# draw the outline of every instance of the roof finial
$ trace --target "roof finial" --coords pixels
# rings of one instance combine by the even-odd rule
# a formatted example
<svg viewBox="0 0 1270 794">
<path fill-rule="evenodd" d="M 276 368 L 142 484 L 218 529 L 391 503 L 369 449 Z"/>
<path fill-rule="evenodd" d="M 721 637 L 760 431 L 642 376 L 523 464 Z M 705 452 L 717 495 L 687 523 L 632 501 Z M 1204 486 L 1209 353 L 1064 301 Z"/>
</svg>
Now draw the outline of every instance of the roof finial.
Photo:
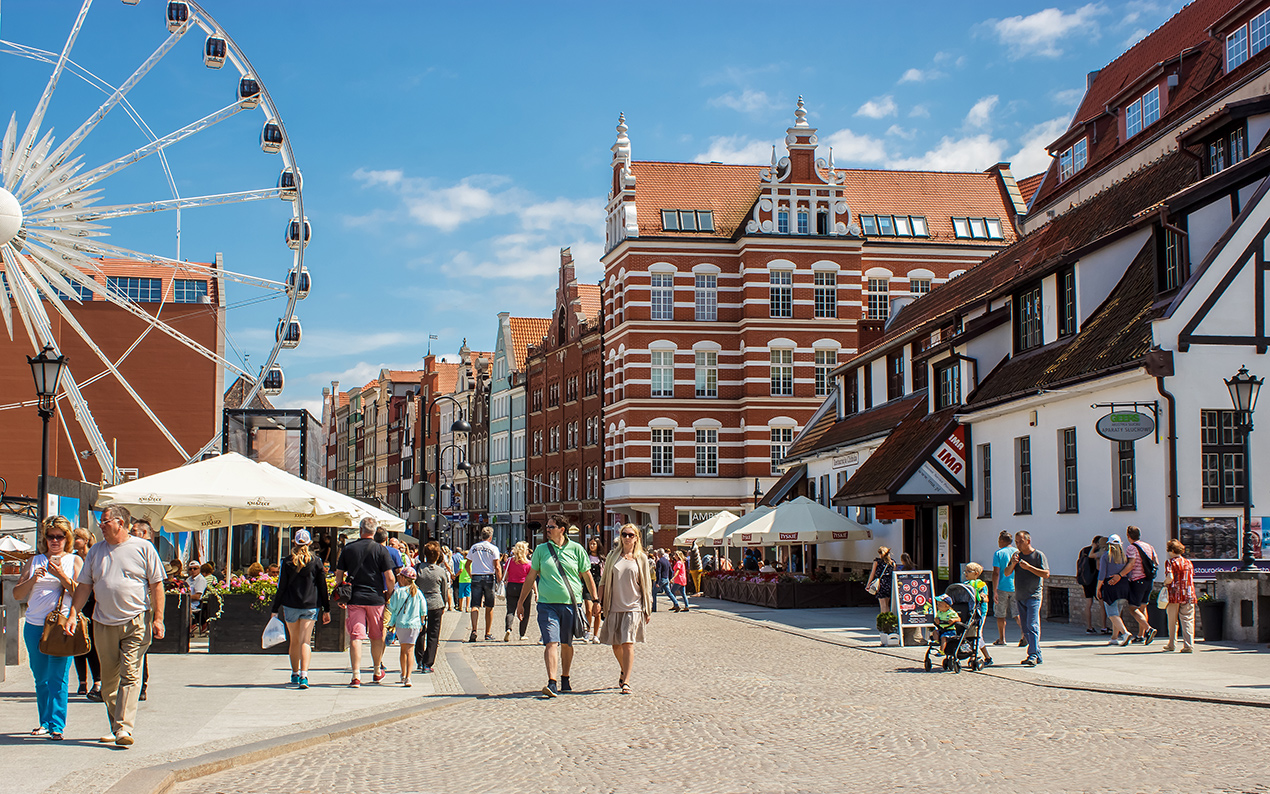
<svg viewBox="0 0 1270 794">
<path fill-rule="evenodd" d="M 797 107 L 795 112 L 796 120 L 795 126 L 802 127 L 807 127 L 809 125 L 806 119 L 807 114 L 804 105 L 804 101 L 802 95 L 799 95 L 797 103 Z"/>
<path fill-rule="evenodd" d="M 628 128 L 625 122 L 624 113 L 619 113 L 619 118 L 616 130 L 618 133 L 618 141 L 623 142 L 628 140 L 627 135 Z"/>
<path fill-rule="evenodd" d="M 628 128 L 625 121 L 624 113 L 619 113 L 618 125 L 616 126 L 617 136 L 616 140 L 611 149 L 614 155 L 614 163 L 621 162 L 629 164 L 631 157 L 631 147 L 627 132 Z"/>
</svg>

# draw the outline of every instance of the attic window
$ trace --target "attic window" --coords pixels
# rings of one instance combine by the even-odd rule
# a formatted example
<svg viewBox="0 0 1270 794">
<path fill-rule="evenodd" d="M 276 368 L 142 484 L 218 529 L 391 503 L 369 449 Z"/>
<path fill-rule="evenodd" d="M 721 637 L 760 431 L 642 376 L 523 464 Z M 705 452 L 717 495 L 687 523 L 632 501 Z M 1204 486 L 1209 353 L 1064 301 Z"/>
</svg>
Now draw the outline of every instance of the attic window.
<svg viewBox="0 0 1270 794">
<path fill-rule="evenodd" d="M 926 218 L 922 216 L 860 215 L 859 219 L 864 236 L 928 237 L 929 233 Z"/>
<path fill-rule="evenodd" d="M 1064 181 L 1085 167 L 1087 160 L 1087 142 L 1086 138 L 1081 138 L 1070 147 L 1061 153 L 1059 159 L 1059 175 L 1060 181 Z"/>
<path fill-rule="evenodd" d="M 710 232 L 714 231 L 712 211 L 672 210 L 662 210 L 663 231 L 682 231 L 693 232 L 697 231 Z"/>
<path fill-rule="evenodd" d="M 1230 72 L 1266 48 L 1270 43 L 1270 8 L 1251 18 L 1250 22 L 1229 33 L 1226 38 L 1226 71 Z"/>
<path fill-rule="evenodd" d="M 1127 106 L 1125 110 L 1125 117 L 1126 139 L 1132 137 L 1159 119 L 1160 113 L 1159 87 L 1155 86 Z"/>
<path fill-rule="evenodd" d="M 999 240 L 1003 239 L 1002 225 L 998 218 L 974 218 L 954 217 L 950 219 L 953 224 L 955 237 L 962 239 L 986 239 Z"/>
</svg>

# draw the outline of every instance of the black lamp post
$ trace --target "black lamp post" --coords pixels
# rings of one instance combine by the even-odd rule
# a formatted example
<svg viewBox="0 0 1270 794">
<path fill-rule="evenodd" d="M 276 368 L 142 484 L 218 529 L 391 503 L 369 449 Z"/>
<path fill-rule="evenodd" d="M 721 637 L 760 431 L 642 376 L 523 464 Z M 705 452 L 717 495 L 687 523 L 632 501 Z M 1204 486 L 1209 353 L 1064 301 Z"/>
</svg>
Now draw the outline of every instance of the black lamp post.
<svg viewBox="0 0 1270 794">
<path fill-rule="evenodd" d="M 52 355 L 56 352 L 51 345 L 46 345 L 36 357 L 27 357 L 31 368 L 39 400 L 38 412 L 42 420 L 42 452 L 41 475 L 39 484 L 37 513 L 39 525 L 42 526 L 47 513 L 49 444 L 48 433 L 48 424 L 55 411 L 55 400 L 62 370 L 68 362 L 63 355 Z"/>
<path fill-rule="evenodd" d="M 762 493 L 759 478 L 756 476 L 753 494 L 753 506 L 755 511 L 759 505 L 759 502 L 762 497 Z"/>
<path fill-rule="evenodd" d="M 436 397 L 429 402 L 424 418 L 429 426 L 426 431 L 429 439 L 431 435 L 431 425 L 432 411 L 440 401 L 448 401 L 454 403 L 459 412 L 459 418 L 451 424 L 450 433 L 469 433 L 472 429 L 470 424 L 461 418 L 463 406 L 459 400 L 452 396 L 443 394 Z M 440 440 L 440 433 L 438 427 L 437 442 L 434 448 L 434 473 L 436 493 L 439 501 L 441 494 L 441 463 L 443 451 L 452 448 L 458 449 L 458 445 L 452 442 L 443 449 Z M 440 503 L 438 503 L 436 512 L 435 525 L 431 531 L 439 540 L 441 517 Z M 466 461 L 459 465 L 467 468 Z M 431 533 L 428 539 L 434 539 Z"/>
<path fill-rule="evenodd" d="M 1225 380 L 1235 410 L 1239 415 L 1243 445 L 1244 467 L 1244 510 L 1242 540 L 1242 551 L 1240 571 L 1255 572 L 1259 570 L 1253 556 L 1253 541 L 1251 523 L 1252 491 L 1250 437 L 1253 427 L 1252 418 L 1260 388 L 1265 380 L 1251 375 L 1244 365 L 1232 378 Z"/>
</svg>

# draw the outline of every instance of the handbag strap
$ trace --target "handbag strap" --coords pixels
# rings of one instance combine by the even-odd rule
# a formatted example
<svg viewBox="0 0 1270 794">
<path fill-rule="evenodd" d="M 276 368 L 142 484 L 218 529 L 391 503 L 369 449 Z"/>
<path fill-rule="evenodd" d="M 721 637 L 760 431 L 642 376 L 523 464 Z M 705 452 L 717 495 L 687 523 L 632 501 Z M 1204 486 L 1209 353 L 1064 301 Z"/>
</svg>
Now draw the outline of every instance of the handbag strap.
<svg viewBox="0 0 1270 794">
<path fill-rule="evenodd" d="M 546 542 L 550 552 L 560 572 L 562 579 L 571 598 L 571 606 L 576 607 L 577 601 L 569 581 L 556 550 L 554 542 L 548 539 Z"/>
</svg>

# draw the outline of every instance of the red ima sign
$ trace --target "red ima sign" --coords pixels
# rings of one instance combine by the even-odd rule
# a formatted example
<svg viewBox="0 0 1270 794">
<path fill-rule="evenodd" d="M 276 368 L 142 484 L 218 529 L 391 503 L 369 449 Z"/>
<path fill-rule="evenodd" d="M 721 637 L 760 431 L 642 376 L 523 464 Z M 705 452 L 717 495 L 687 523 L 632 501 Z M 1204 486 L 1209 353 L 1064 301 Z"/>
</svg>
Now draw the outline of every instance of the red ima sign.
<svg viewBox="0 0 1270 794">
<path fill-rule="evenodd" d="M 959 424 L 936 451 L 933 457 L 964 487 L 966 483 L 966 465 L 965 442 L 964 438 L 965 428 Z"/>
</svg>

